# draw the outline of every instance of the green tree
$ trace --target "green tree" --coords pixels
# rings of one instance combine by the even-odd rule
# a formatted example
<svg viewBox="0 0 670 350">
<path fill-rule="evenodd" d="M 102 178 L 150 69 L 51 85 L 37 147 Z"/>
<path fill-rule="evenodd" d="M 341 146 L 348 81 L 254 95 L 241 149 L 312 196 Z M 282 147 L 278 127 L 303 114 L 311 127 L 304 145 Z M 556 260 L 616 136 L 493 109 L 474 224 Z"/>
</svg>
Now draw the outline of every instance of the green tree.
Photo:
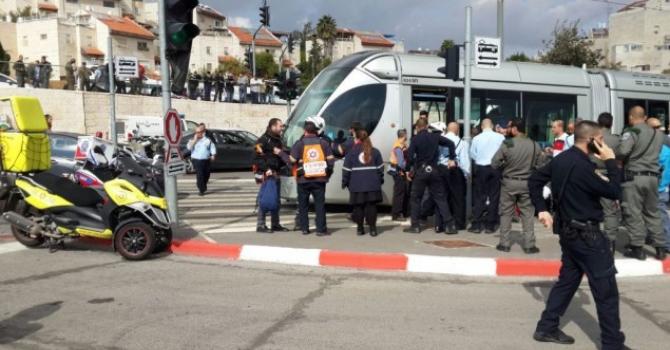
<svg viewBox="0 0 670 350">
<path fill-rule="evenodd" d="M 278 74 L 279 70 L 279 65 L 276 63 L 271 53 L 264 52 L 256 54 L 256 68 L 258 76 L 266 79 L 273 78 Z"/>
<path fill-rule="evenodd" d="M 324 56 L 332 59 L 333 55 L 333 48 L 336 40 L 337 34 L 337 25 L 335 19 L 329 15 L 323 15 L 319 20 L 316 27 L 316 36 L 323 42 L 324 48 Z"/>
<path fill-rule="evenodd" d="M 17 23 L 18 19 L 19 18 L 32 17 L 32 10 L 31 6 L 27 6 L 22 9 L 17 8 L 16 12 L 12 11 L 10 12 L 10 16 L 11 22 Z"/>
<path fill-rule="evenodd" d="M 248 72 L 248 70 L 244 64 L 239 60 L 233 57 L 226 57 L 226 59 L 219 65 L 218 70 L 224 73 L 229 73 L 235 76 L 239 76 L 240 75 Z"/>
<path fill-rule="evenodd" d="M 444 39 L 442 43 L 440 49 L 441 52 L 445 52 L 448 49 L 456 45 L 452 39 Z"/>
<path fill-rule="evenodd" d="M 532 61 L 525 53 L 521 52 L 516 52 L 507 58 L 506 61 L 517 62 L 530 62 Z"/>
<path fill-rule="evenodd" d="M 0 73 L 8 75 L 10 75 L 10 65 L 11 57 L 4 49 L 1 42 L 0 43 Z"/>
<path fill-rule="evenodd" d="M 306 42 L 312 38 L 313 34 L 313 30 L 311 22 L 307 22 L 303 27 L 303 29 L 299 39 L 300 41 L 300 64 L 305 64 L 307 60 L 307 55 Z"/>
<path fill-rule="evenodd" d="M 544 63 L 575 66 L 580 67 L 585 64 L 589 67 L 597 67 L 604 57 L 599 50 L 592 50 L 593 43 L 579 28 L 579 20 L 571 22 L 565 21 L 557 23 L 552 34 L 552 38 L 543 42 L 547 51 L 540 53 L 540 62 Z"/>
</svg>

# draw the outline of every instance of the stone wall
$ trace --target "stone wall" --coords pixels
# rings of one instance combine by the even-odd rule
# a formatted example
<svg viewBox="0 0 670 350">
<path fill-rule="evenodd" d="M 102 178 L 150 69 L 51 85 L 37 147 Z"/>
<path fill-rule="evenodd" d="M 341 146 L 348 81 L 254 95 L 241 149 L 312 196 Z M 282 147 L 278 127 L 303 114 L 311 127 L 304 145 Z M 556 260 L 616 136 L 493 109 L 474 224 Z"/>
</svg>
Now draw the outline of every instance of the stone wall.
<svg viewBox="0 0 670 350">
<path fill-rule="evenodd" d="M 51 89 L 30 89 L 8 88 L 1 87 L 0 96 L 10 96 L 15 95 L 34 96 L 40 99 L 44 111 L 54 117 L 54 130 L 90 134 L 100 131 L 107 134 L 110 127 L 109 119 L 110 107 L 109 95 L 102 93 L 71 91 Z M 269 118 L 275 117 L 286 118 L 286 106 L 280 105 L 259 105 L 195 101 L 183 99 L 173 99 L 173 106 L 181 113 L 185 114 L 187 119 L 197 122 L 203 122 L 210 128 L 223 128 L 247 130 L 258 135 L 264 131 Z M 155 97 L 124 95 L 116 95 L 116 109 L 117 119 L 122 120 L 130 116 L 162 116 L 161 97 Z"/>
</svg>

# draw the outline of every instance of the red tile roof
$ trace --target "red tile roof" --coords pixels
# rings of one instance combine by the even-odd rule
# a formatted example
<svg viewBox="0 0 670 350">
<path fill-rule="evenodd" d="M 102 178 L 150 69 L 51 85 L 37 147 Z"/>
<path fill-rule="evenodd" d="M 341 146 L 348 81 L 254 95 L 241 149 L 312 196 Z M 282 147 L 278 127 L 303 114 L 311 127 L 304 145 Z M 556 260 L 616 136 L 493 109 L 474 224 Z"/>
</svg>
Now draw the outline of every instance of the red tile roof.
<svg viewBox="0 0 670 350">
<path fill-rule="evenodd" d="M 39 3 L 38 5 L 38 9 L 41 10 L 52 12 L 57 12 L 58 10 L 57 6 L 53 4 L 49 3 Z"/>
<path fill-rule="evenodd" d="M 395 44 L 391 41 L 387 39 L 380 34 L 375 33 L 371 33 L 357 32 L 356 34 L 360 39 L 363 46 L 387 47 L 393 47 Z"/>
<path fill-rule="evenodd" d="M 255 42 L 256 46 L 260 46 L 281 47 L 283 43 L 277 38 L 269 31 L 265 27 L 258 32 Z M 246 28 L 238 27 L 229 27 L 228 28 L 232 34 L 236 36 L 240 40 L 240 44 L 245 45 L 251 45 L 252 43 L 253 31 Z"/>
<path fill-rule="evenodd" d="M 127 18 L 122 18 L 110 16 L 105 16 L 103 17 L 97 18 L 108 27 L 113 35 L 125 36 L 149 40 L 155 40 L 155 35 L 148 30 L 141 26 L 136 22 L 131 19 Z"/>
<path fill-rule="evenodd" d="M 226 17 L 222 14 L 216 10 L 208 6 L 200 4 L 196 9 L 198 13 L 207 16 L 223 20 L 225 20 Z"/>
<path fill-rule="evenodd" d="M 87 56 L 100 57 L 104 57 L 104 53 L 100 50 L 96 48 L 91 47 L 89 48 L 83 48 L 81 49 L 82 55 Z"/>
</svg>

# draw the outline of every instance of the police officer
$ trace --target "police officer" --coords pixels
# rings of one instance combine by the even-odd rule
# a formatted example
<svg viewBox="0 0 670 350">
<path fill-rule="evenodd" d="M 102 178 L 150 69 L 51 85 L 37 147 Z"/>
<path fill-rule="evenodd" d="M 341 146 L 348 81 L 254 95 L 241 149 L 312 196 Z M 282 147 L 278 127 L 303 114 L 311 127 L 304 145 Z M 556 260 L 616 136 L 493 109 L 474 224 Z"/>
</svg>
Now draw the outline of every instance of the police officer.
<svg viewBox="0 0 670 350">
<path fill-rule="evenodd" d="M 639 106 L 634 106 L 629 113 L 629 122 L 631 127 L 626 129 L 621 139 L 621 143 L 616 151 L 617 157 L 624 161 L 624 177 L 622 205 L 622 211 L 624 223 L 629 235 L 630 243 L 626 252 L 626 256 L 642 260 L 646 260 L 646 254 L 642 247 L 648 232 L 653 240 L 656 251 L 656 258 L 663 261 L 666 257 L 665 242 L 660 214 L 657 206 L 658 202 L 658 185 L 660 172 L 659 165 L 659 156 L 665 137 L 661 132 L 650 127 L 646 123 L 645 110 Z"/>
<path fill-rule="evenodd" d="M 595 302 L 601 331 L 602 350 L 624 349 L 625 335 L 620 331 L 619 296 L 615 275 L 616 271 L 609 241 L 599 228 L 604 216 L 600 201 L 601 196 L 615 201 L 621 197 L 620 173 L 615 160 L 614 151 L 605 144 L 599 126 L 593 121 L 584 121 L 576 124 L 575 137 L 575 145 L 532 174 L 528 182 L 532 202 L 539 213 L 539 219 L 547 227 L 553 226 L 555 233 L 560 235 L 560 243 L 562 251 L 562 263 L 558 280 L 550 292 L 545 309 L 534 333 L 534 340 L 541 342 L 552 342 L 562 344 L 573 344 L 575 340 L 559 330 L 559 319 L 566 311 L 572 298 L 579 287 L 583 274 L 587 276 Z M 556 211 L 556 223 L 548 211 L 542 194 L 544 186 L 550 182 L 555 197 Z M 607 173 L 606 177 L 599 175 L 594 164 L 589 160 L 590 149 L 600 154 L 597 156 L 606 163 Z"/>
<path fill-rule="evenodd" d="M 23 61 L 23 57 L 24 56 L 20 55 L 15 63 L 14 62 L 13 69 L 14 69 L 17 82 L 17 87 L 22 88 L 25 86 L 26 68 L 26 67 Z"/>
<path fill-rule="evenodd" d="M 491 160 L 501 145 L 505 138 L 503 135 L 493 131 L 493 123 L 491 119 L 487 118 L 482 120 L 481 124 L 482 132 L 473 139 L 470 151 L 471 158 L 474 163 L 473 170 L 473 213 L 472 224 L 468 232 L 477 233 L 481 233 L 483 229 L 488 234 L 495 233 L 495 227 L 499 220 L 498 211 L 500 195 L 500 177 L 499 172 L 491 167 Z"/>
<path fill-rule="evenodd" d="M 603 230 L 612 243 L 611 251 L 615 251 L 617 235 L 621 220 L 620 203 L 603 197 L 601 200 L 601 204 L 603 208 L 604 215 Z M 599 115 L 598 120 L 605 144 L 611 149 L 616 150 L 620 143 L 620 136 L 612 133 L 613 117 L 610 113 L 604 112 Z M 598 170 L 602 175 L 606 175 L 607 170 L 604 162 L 594 157 L 591 159 L 596 163 Z"/>
<path fill-rule="evenodd" d="M 415 128 L 417 135 L 413 138 L 408 151 L 408 169 L 413 169 L 408 176 L 412 180 L 411 201 L 411 227 L 404 230 L 404 232 L 417 234 L 421 232 L 420 221 L 421 201 L 426 188 L 429 188 L 441 217 L 447 219 L 446 232 L 452 234 L 457 232 L 450 214 L 447 201 L 445 185 L 443 179 L 438 171 L 437 164 L 439 146 L 444 146 L 448 148 L 449 152 L 448 168 L 456 167 L 455 158 L 455 146 L 453 142 L 437 133 L 430 133 L 428 130 L 428 123 L 426 119 L 420 118 L 416 123 Z"/>
<path fill-rule="evenodd" d="M 534 209 L 531 203 L 527 182 L 530 175 L 536 168 L 542 166 L 544 161 L 544 154 L 542 148 L 535 142 L 525 135 L 525 122 L 517 118 L 508 123 L 506 130 L 509 136 L 503 143 L 492 159 L 492 167 L 502 171 L 502 181 L 500 207 L 500 242 L 495 249 L 504 252 L 509 252 L 512 243 L 510 233 L 516 205 L 520 209 L 523 231 L 523 249 L 526 254 L 535 254 L 540 252 L 535 244 L 534 223 Z"/>
</svg>

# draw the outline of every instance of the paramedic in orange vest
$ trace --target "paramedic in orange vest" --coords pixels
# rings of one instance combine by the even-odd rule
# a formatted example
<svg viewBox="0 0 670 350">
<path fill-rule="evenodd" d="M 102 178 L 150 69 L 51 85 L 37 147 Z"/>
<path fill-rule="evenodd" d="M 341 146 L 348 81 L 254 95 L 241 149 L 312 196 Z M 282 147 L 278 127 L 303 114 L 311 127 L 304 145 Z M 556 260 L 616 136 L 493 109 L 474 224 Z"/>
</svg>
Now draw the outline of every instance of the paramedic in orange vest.
<svg viewBox="0 0 670 350">
<path fill-rule="evenodd" d="M 316 116 L 311 116 L 306 119 L 304 126 L 304 136 L 292 146 L 290 160 L 297 165 L 298 200 L 299 212 L 299 227 L 304 235 L 310 235 L 308 213 L 310 196 L 312 196 L 316 213 L 316 236 L 324 236 L 329 235 L 326 222 L 325 197 L 326 185 L 332 172 L 334 158 L 330 143 L 318 136 L 319 132 L 317 125 L 323 125 L 323 118 Z"/>
</svg>

